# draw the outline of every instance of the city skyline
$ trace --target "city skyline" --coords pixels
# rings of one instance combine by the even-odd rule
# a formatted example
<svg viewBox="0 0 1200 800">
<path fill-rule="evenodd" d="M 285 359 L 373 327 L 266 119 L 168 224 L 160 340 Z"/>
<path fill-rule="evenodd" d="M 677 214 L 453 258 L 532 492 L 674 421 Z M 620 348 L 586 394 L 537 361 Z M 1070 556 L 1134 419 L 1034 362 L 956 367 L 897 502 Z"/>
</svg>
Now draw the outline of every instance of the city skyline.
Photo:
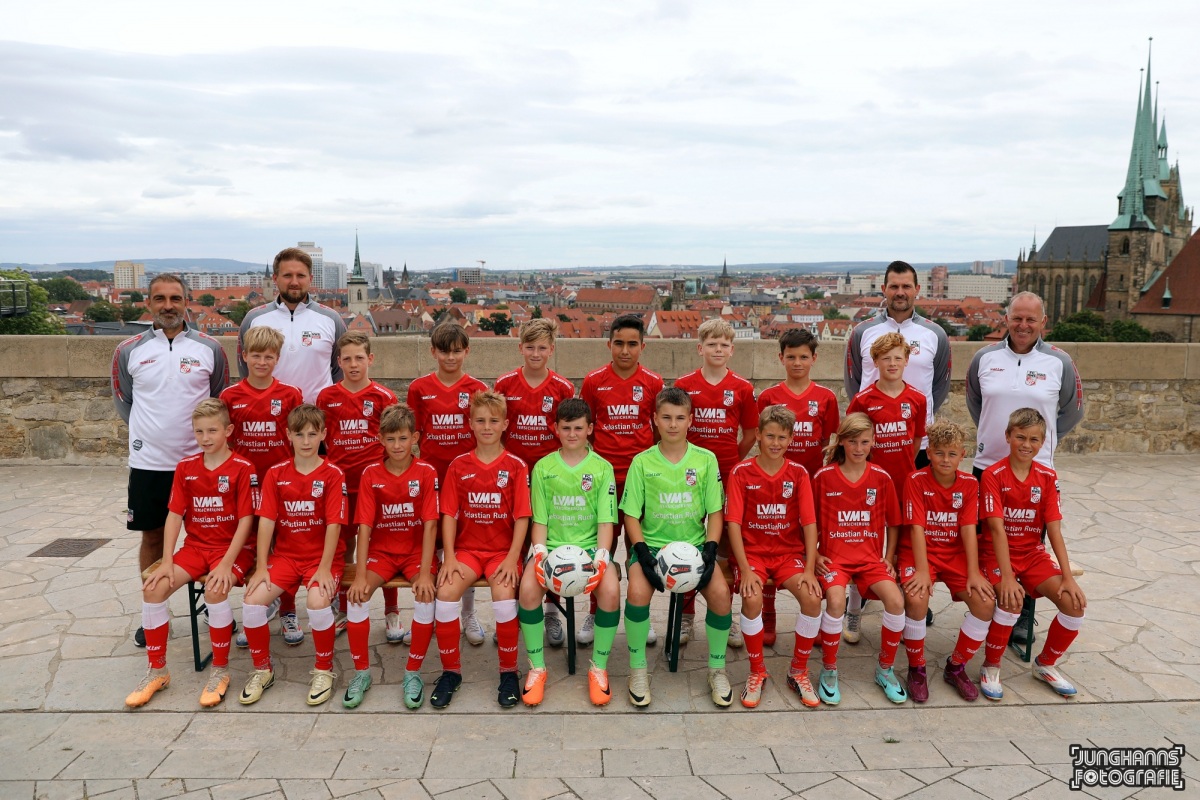
<svg viewBox="0 0 1200 800">
<path fill-rule="evenodd" d="M 354 227 L 361 231 L 364 259 L 422 271 L 484 259 L 496 269 L 660 263 L 863 261 L 955 262 L 1009 258 L 1057 225 L 1092 224 L 1115 217 L 1129 151 L 1139 71 L 1146 64 L 1146 37 L 1154 36 L 1154 75 L 1172 146 L 1186 174 L 1200 142 L 1200 102 L 1189 45 L 1200 31 L 1200 12 L 1187 5 L 1172 15 L 1134 14 L 1115 1 L 1059 8 L 1023 3 L 972 11 L 973 34 L 963 37 L 960 5 L 831 9 L 756 3 L 730 8 L 663 2 L 580 9 L 507 2 L 483 9 L 454 3 L 419 9 L 333 9 L 317 4 L 261 5 L 240 25 L 229 24 L 236 5 L 217 2 L 206 17 L 180 26 L 174 9 L 115 3 L 103 13 L 80 3 L 24 8 L 0 42 L 10 113 L 0 115 L 0 160 L 11 192 L 0 200 L 0 261 L 38 263 L 128 258 L 140 252 L 269 260 L 260 243 L 317 240 L 329 261 L 352 263 Z"/>
</svg>

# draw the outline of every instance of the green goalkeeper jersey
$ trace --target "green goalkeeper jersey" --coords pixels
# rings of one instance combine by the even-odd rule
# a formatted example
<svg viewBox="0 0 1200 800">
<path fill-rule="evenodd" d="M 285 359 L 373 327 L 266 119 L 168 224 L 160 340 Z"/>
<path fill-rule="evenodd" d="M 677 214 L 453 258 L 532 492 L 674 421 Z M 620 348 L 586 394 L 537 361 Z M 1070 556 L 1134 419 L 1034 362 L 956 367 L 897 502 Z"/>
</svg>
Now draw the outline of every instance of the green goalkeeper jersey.
<svg viewBox="0 0 1200 800">
<path fill-rule="evenodd" d="M 687 451 L 679 463 L 673 464 L 663 456 L 657 444 L 635 456 L 629 469 L 620 508 L 623 513 L 640 518 L 644 540 L 649 547 L 660 548 L 673 541 L 685 541 L 700 548 L 706 539 L 706 516 L 723 508 L 723 494 L 717 462 L 713 452 L 689 443 Z"/>
<path fill-rule="evenodd" d="M 566 464 L 558 450 L 538 460 L 533 469 L 531 494 L 533 522 L 547 526 L 547 547 L 550 551 L 564 544 L 576 545 L 585 549 L 597 547 L 597 530 L 600 523 L 616 523 L 616 488 L 613 469 L 609 462 L 592 451 L 575 467 Z"/>
</svg>

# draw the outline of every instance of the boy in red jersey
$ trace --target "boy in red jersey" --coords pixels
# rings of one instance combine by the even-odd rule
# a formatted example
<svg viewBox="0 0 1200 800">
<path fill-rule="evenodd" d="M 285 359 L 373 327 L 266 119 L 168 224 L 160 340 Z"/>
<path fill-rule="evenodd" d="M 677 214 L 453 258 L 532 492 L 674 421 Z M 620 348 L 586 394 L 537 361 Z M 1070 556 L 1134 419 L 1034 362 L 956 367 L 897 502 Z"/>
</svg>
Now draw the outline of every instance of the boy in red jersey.
<svg viewBox="0 0 1200 800">
<path fill-rule="evenodd" d="M 386 407 L 379 419 L 379 437 L 386 455 L 385 461 L 367 466 L 362 474 L 355 520 L 358 532 L 357 552 L 362 569 L 357 571 L 348 593 L 348 638 L 356 673 L 349 683 L 342 704 L 349 709 L 359 706 L 371 684 L 368 643 L 370 629 L 368 601 L 376 589 L 397 576 L 411 581 L 414 595 L 413 638 L 403 685 L 405 705 L 414 710 L 423 703 L 423 683 L 419 672 L 433 632 L 436 567 L 434 563 L 439 518 L 436 474 L 431 466 L 412 457 L 419 436 L 411 410 L 403 404 Z"/>
<path fill-rule="evenodd" d="M 233 428 L 229 443 L 231 449 L 251 462 L 255 471 L 253 490 L 255 509 L 259 503 L 262 485 L 267 469 L 276 464 L 291 458 L 292 450 L 286 434 L 286 420 L 291 411 L 303 402 L 301 391 L 296 387 L 281 382 L 273 375 L 285 340 L 282 332 L 267 326 L 250 328 L 245 335 L 242 345 L 247 371 L 242 380 L 221 392 L 221 398 L 227 405 Z M 278 609 L 273 605 L 268 614 L 270 620 L 278 610 L 281 623 L 281 635 L 286 643 L 293 646 L 302 643 L 304 636 L 296 614 L 294 593 L 281 596 Z M 237 632 L 234 642 L 240 647 L 248 647 L 244 631 Z M 253 527 L 247 546 L 254 547 Z"/>
<path fill-rule="evenodd" d="M 371 380 L 368 372 L 374 359 L 368 335 L 360 331 L 345 333 L 338 341 L 338 363 L 343 373 L 342 380 L 320 391 L 315 404 L 326 414 L 326 424 L 333 432 L 326 442 L 326 450 L 329 460 L 344 472 L 347 490 L 347 519 L 354 520 L 361 474 L 366 467 L 383 459 L 384 451 L 379 439 L 379 420 L 384 408 L 399 403 L 396 395 L 389 389 Z M 405 633 L 400 619 L 397 589 L 384 589 L 386 638 L 389 643 L 397 644 L 404 640 Z M 355 563 L 356 538 L 353 525 L 347 525 L 342 529 L 346 563 Z M 335 627 L 338 634 L 345 629 L 348 600 L 345 590 L 340 590 L 335 611 Z"/>
<path fill-rule="evenodd" d="M 772 405 L 783 405 L 793 412 L 796 420 L 787 458 L 800 464 L 806 469 L 810 478 L 823 466 L 824 451 L 837 429 L 840 419 L 837 398 L 833 391 L 811 380 L 810 372 L 817 359 L 818 338 L 806 329 L 792 329 L 783 334 L 779 341 L 779 359 L 785 370 L 785 381 L 763 390 L 758 399 L 758 408 L 760 412 Z M 775 587 L 764 587 L 763 604 L 764 646 L 773 647 L 776 638 Z"/>
<path fill-rule="evenodd" d="M 167 599 L 178 588 L 206 573 L 205 600 L 209 610 L 210 637 L 213 650 L 212 671 L 200 698 L 201 707 L 217 706 L 222 700 L 229 684 L 228 657 L 233 618 L 227 595 L 233 586 L 241 584 L 254 561 L 253 552 L 245 547 L 253 519 L 252 488 L 254 469 L 250 462 L 232 453 L 226 442 L 231 430 L 227 408 L 221 400 L 210 398 L 202 401 L 193 412 L 193 431 L 202 453 L 183 459 L 176 469 L 165 528 L 163 554 L 159 567 L 143 582 L 143 615 L 149 669 L 139 685 L 125 700 L 127 707 L 140 707 L 171 682 L 165 658 L 170 616 Z M 175 553 L 175 544 L 184 525 L 187 533 L 183 546 Z"/>
<path fill-rule="evenodd" d="M 592 439 L 593 449 L 613 466 L 619 508 L 630 463 L 634 456 L 652 446 L 658 440 L 654 423 L 656 397 L 664 385 L 662 378 L 639 363 L 640 357 L 646 346 L 644 339 L 645 327 L 640 317 L 632 313 L 616 317 L 610 328 L 608 346 L 612 359 L 611 363 L 589 373 L 583 380 L 580 396 L 594 413 L 594 422 Z M 577 637 L 578 642 L 590 643 L 594 637 L 595 597 Z M 656 645 L 657 635 L 651 624 L 647 636 L 647 645 Z M 614 538 L 622 529 L 622 516 L 618 515 Z"/>
<path fill-rule="evenodd" d="M 501 437 L 507 423 L 504 398 L 494 391 L 481 391 L 470 397 L 470 421 L 477 447 L 452 461 L 441 488 L 444 560 L 438 578 L 435 629 L 444 671 L 431 694 L 430 703 L 436 709 L 446 708 L 462 682 L 459 643 L 459 599 L 478 578 L 485 577 L 490 586 L 498 636 L 500 679 L 497 702 L 504 708 L 515 707 L 521 695 L 517 661 L 518 625 L 517 594 L 521 571 L 520 557 L 525 544 L 531 511 L 528 471 L 523 460 L 504 450 Z"/>
<path fill-rule="evenodd" d="M 983 644 L 994 609 L 994 592 L 980 570 L 976 527 L 978 519 L 978 484 L 972 475 L 958 471 L 966 452 L 964 429 L 953 423 L 939 420 L 927 430 L 930 465 L 912 474 L 904 486 L 903 519 L 908 534 L 901 537 L 896 568 L 905 592 L 906 621 L 903 635 L 909 664 L 907 688 L 914 702 L 925 703 L 929 696 L 925 666 L 926 614 L 935 580 L 945 584 L 954 599 L 965 603 L 968 608 L 952 655 L 948 658 L 943 677 L 965 700 L 974 701 L 979 694 L 964 668 Z"/>
<path fill-rule="evenodd" d="M 821 588 L 815 570 L 818 534 L 809 476 L 803 466 L 786 458 L 796 421 L 795 414 L 781 404 L 765 408 L 759 418 L 759 456 L 736 465 L 727 482 L 726 522 L 731 548 L 736 562 L 735 585 L 739 585 L 742 597 L 741 624 L 751 668 L 740 702 L 749 709 L 758 706 L 767 674 L 763 654 L 763 588 L 768 579 L 793 594 L 800 604 L 795 646 L 788 682 L 807 707 L 820 705 L 807 673 L 807 661 L 820 626 Z"/>
<path fill-rule="evenodd" d="M 870 353 L 880 376 L 876 382 L 853 396 L 846 413 L 864 412 L 874 424 L 874 445 L 870 461 L 891 475 L 897 499 L 902 496 L 906 479 L 915 469 L 915 460 L 925 434 L 927 400 L 923 394 L 903 380 L 904 369 L 908 362 L 911 347 L 901 334 L 894 332 L 882 335 L 872 343 Z M 861 610 L 864 605 L 852 585 L 849 595 L 846 641 L 855 645 L 860 639 Z"/>
<path fill-rule="evenodd" d="M 340 585 L 344 559 L 344 542 L 339 532 L 346 523 L 346 492 L 343 471 L 319 455 L 319 448 L 326 435 L 324 412 L 312 404 L 301 404 L 288 415 L 288 435 L 295 454 L 293 459 L 269 468 L 262 490 L 255 571 L 248 581 L 242 612 L 254 669 L 239 699 L 244 706 L 257 702 L 274 681 L 266 606 L 283 593 L 306 586 L 306 603 L 315 649 L 315 667 L 307 701 L 309 705 L 319 705 L 330 699 L 336 675 L 332 671 L 335 634 L 332 604 Z"/>
<path fill-rule="evenodd" d="M 549 369 L 549 362 L 554 353 L 558 324 L 551 319 L 537 318 L 524 323 L 520 328 L 519 349 L 525 365 L 500 377 L 495 381 L 495 391 L 505 397 L 509 424 L 503 438 L 505 449 L 524 460 L 531 473 L 539 459 L 556 451 L 559 443 L 550 421 L 554 419 L 560 402 L 575 395 L 574 383 Z M 562 621 L 551 592 L 546 598 L 543 614 L 547 640 L 552 647 L 561 647 L 565 639 Z M 589 635 L 583 639 L 577 638 L 577 643 L 588 644 L 595 636 L 589 627 Z"/>
<path fill-rule="evenodd" d="M 705 321 L 699 328 L 697 351 L 704 363 L 701 368 L 676 380 L 674 385 L 687 393 L 692 401 L 693 421 L 687 433 L 688 442 L 709 450 L 716 456 L 722 482 L 726 480 L 731 469 L 743 459 L 755 445 L 758 416 L 752 384 L 726 367 L 734 349 L 734 331 L 729 323 L 719 317 Z M 685 597 L 680 643 L 684 645 L 689 639 L 693 626 L 696 594 L 692 592 Z M 736 617 L 729 634 L 729 645 L 736 648 L 744 644 Z"/>
<path fill-rule="evenodd" d="M 1046 439 L 1046 421 L 1036 409 L 1022 408 L 1010 415 L 1005 435 L 1011 450 L 1008 458 L 985 469 L 981 485 L 981 514 L 987 522 L 987 532 L 980 544 L 980 559 L 984 574 L 994 586 L 998 605 L 987 636 L 985 662 L 981 679 L 981 690 L 989 699 L 1000 700 L 1002 695 L 999 673 L 1000 660 L 1026 595 L 1049 598 L 1059 609 L 1046 637 L 1045 645 L 1034 661 L 1033 674 L 1065 698 L 1075 696 L 1076 689 L 1055 665 L 1082 628 L 1087 599 L 1073 576 L 1061 530 L 1058 481 L 1054 470 L 1033 461 Z M 1048 555 L 1042 537 L 1048 537 L 1056 559 Z"/>
<path fill-rule="evenodd" d="M 434 468 L 442 487 L 450 463 L 457 457 L 472 450 L 476 445 L 469 422 L 468 408 L 471 396 L 477 392 L 487 390 L 487 385 L 463 372 L 463 365 L 469 353 L 469 337 L 463 328 L 452 322 L 443 322 L 435 327 L 430 334 L 430 352 L 438 366 L 434 371 L 413 381 L 408 388 L 407 403 L 414 413 L 417 428 L 422 434 L 419 457 Z M 469 643 L 475 646 L 483 645 L 485 633 L 474 612 L 474 590 L 470 588 L 462 598 L 462 628 Z"/>
<path fill-rule="evenodd" d="M 837 442 L 827 449 L 829 463 L 813 477 L 813 491 L 821 543 L 817 569 L 827 600 L 820 627 L 824 664 L 818 684 L 818 697 L 829 706 L 840 703 L 837 670 L 837 656 L 846 605 L 846 586 L 853 582 L 863 597 L 882 599 L 884 608 L 880 650 L 874 679 L 890 702 L 903 703 L 907 698 L 907 691 L 894 675 L 893 664 L 905 625 L 903 594 L 895 581 L 894 562 L 901 514 L 893 483 L 885 471 L 867 461 L 872 453 L 874 425 L 864 413 L 850 413 L 841 421 L 837 433 Z"/>
</svg>

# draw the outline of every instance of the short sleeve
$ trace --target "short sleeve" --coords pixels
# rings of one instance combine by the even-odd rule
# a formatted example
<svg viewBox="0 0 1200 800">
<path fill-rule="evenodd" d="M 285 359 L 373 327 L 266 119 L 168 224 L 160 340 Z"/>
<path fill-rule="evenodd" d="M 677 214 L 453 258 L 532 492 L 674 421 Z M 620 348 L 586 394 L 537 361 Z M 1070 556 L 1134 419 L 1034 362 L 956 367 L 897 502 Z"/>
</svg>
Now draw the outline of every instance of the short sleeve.
<svg viewBox="0 0 1200 800">
<path fill-rule="evenodd" d="M 644 460 L 640 455 L 634 457 L 628 470 L 623 494 L 620 504 L 620 512 L 636 518 L 641 518 L 644 513 L 644 499 L 645 483 L 643 466 Z"/>
<path fill-rule="evenodd" d="M 806 470 L 802 467 L 796 470 L 796 488 L 799 498 L 799 520 L 801 527 L 816 523 L 817 519 L 811 481 Z"/>
<path fill-rule="evenodd" d="M 597 507 L 597 523 L 611 523 L 616 524 L 617 520 L 616 499 L 616 485 L 613 467 L 605 460 L 602 467 L 596 471 L 601 474 L 598 487 L 600 492 Z"/>
<path fill-rule="evenodd" d="M 376 491 L 370 478 L 371 467 L 367 467 L 360 481 L 358 499 L 356 503 L 354 525 L 365 525 L 373 528 L 376 518 Z"/>
<path fill-rule="evenodd" d="M 924 529 L 926 522 L 923 493 L 913 473 L 904 481 L 903 514 L 903 525 L 919 525 Z"/>
<path fill-rule="evenodd" d="M 893 483 L 890 478 L 883 482 L 884 487 L 883 491 L 887 498 L 885 507 L 887 512 L 886 517 L 888 527 L 897 526 L 902 524 L 899 502 L 895 490 Z"/>
<path fill-rule="evenodd" d="M 1045 487 L 1042 493 L 1043 499 L 1043 520 L 1046 522 L 1062 520 L 1064 515 L 1061 512 L 1058 483 L 1056 475 L 1049 475 L 1045 481 Z"/>
<path fill-rule="evenodd" d="M 277 469 L 270 469 L 266 473 L 261 491 L 261 498 L 257 513 L 258 517 L 277 522 L 279 500 L 278 496 Z"/>
<path fill-rule="evenodd" d="M 706 515 L 722 511 L 724 504 L 724 493 L 720 479 L 719 467 L 714 456 L 710 454 L 706 459 L 708 463 L 705 473 L 705 495 L 704 508 Z"/>
<path fill-rule="evenodd" d="M 535 524 L 548 525 L 548 504 L 545 494 L 544 469 L 539 469 L 541 462 L 533 468 L 530 492 L 531 498 L 532 520 Z"/>
<path fill-rule="evenodd" d="M 254 477 L 253 468 L 248 464 L 243 464 L 237 475 L 237 515 L 239 519 L 254 515 L 254 502 L 252 481 Z"/>
<path fill-rule="evenodd" d="M 821 439 L 822 446 L 828 443 L 829 437 L 836 432 L 840 423 L 840 418 L 838 406 L 835 395 L 828 393 L 822 418 L 823 429 Z"/>
<path fill-rule="evenodd" d="M 335 524 L 344 525 L 348 524 L 347 515 L 348 507 L 346 483 L 344 475 L 338 470 L 332 487 L 327 486 L 325 508 L 325 525 Z M 334 490 L 328 492 L 329 488 Z"/>
<path fill-rule="evenodd" d="M 456 472 L 453 461 L 445 474 L 439 500 L 442 513 L 457 519 L 458 518 L 459 502 L 457 491 L 457 481 L 454 480 Z"/>
<path fill-rule="evenodd" d="M 991 471 L 985 471 L 983 475 L 980 489 L 981 495 L 980 509 L 982 518 L 1003 518 L 1003 508 L 1000 483 L 995 473 Z"/>
<path fill-rule="evenodd" d="M 747 385 L 744 390 L 744 396 L 742 401 L 740 414 L 741 418 L 740 422 L 743 429 L 757 428 L 759 413 L 752 386 Z"/>
<path fill-rule="evenodd" d="M 169 511 L 183 517 L 185 516 L 189 506 L 188 499 L 185 488 L 186 482 L 184 469 L 177 469 L 174 474 L 173 482 L 168 505 Z"/>
<path fill-rule="evenodd" d="M 514 457 L 516 475 L 512 483 L 513 493 L 513 521 L 525 517 L 531 517 L 530 482 L 528 468 L 521 459 Z"/>
<path fill-rule="evenodd" d="M 979 516 L 979 504 L 978 500 L 979 490 L 979 484 L 973 476 L 965 476 L 961 482 L 963 489 L 963 505 L 959 515 L 959 521 L 960 527 L 970 525 L 977 525 Z"/>
<path fill-rule="evenodd" d="M 739 470 L 735 468 L 729 477 L 726 489 L 725 522 L 741 525 L 744 520 L 743 506 L 744 502 L 744 495 L 743 482 L 741 476 L 744 470 Z"/>
<path fill-rule="evenodd" d="M 420 517 L 423 522 L 436 521 L 440 519 L 438 490 L 435 471 L 430 467 L 423 470 L 424 474 L 421 479 L 422 504 Z"/>
</svg>

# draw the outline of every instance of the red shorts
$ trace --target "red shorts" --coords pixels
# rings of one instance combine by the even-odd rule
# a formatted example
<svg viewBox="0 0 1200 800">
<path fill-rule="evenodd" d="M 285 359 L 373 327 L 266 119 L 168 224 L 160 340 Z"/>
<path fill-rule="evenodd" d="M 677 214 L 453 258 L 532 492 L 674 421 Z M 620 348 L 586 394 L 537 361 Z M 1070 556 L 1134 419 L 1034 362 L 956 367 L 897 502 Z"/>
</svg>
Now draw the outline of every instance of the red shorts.
<svg viewBox="0 0 1200 800">
<path fill-rule="evenodd" d="M 1061 570 L 1046 551 L 1044 546 L 1039 544 L 1034 550 L 1021 554 L 1010 553 L 1010 561 L 1014 575 L 1019 583 L 1032 598 L 1041 597 L 1036 588 L 1050 578 L 1063 575 Z M 1000 570 L 993 554 L 989 554 L 981 565 L 984 576 L 994 586 L 1000 582 Z"/>
<path fill-rule="evenodd" d="M 301 586 L 310 587 L 320 563 L 319 559 L 311 561 L 299 562 L 285 555 L 273 553 L 270 558 L 267 567 L 271 584 L 281 588 L 287 593 L 295 593 Z M 340 585 L 344 564 L 335 557 L 331 570 L 335 582 Z"/>
<path fill-rule="evenodd" d="M 173 563 L 185 571 L 193 581 L 208 573 L 222 562 L 227 553 L 227 549 L 210 549 L 188 544 L 187 540 L 173 556 Z M 244 585 L 247 574 L 253 571 L 256 561 L 256 552 L 249 548 L 243 547 L 236 557 L 232 570 L 238 585 Z"/>
<path fill-rule="evenodd" d="M 953 554 L 942 553 L 929 549 L 927 553 L 931 583 L 942 582 L 954 596 L 967 589 L 966 557 L 964 552 Z M 912 578 L 915 572 L 915 563 L 912 550 L 904 549 L 899 553 L 898 563 L 899 581 L 902 583 Z"/>
<path fill-rule="evenodd" d="M 776 587 L 780 587 L 788 580 L 795 576 L 804 572 L 806 567 L 803 557 L 797 556 L 759 556 L 747 554 L 747 560 L 750 570 L 760 577 L 764 583 L 769 580 L 773 581 Z M 741 575 L 737 564 L 733 563 L 734 584 L 736 592 L 741 583 Z"/>
<path fill-rule="evenodd" d="M 849 565 L 831 564 L 828 571 L 818 576 L 821 585 L 826 591 L 835 586 L 847 587 L 852 580 L 863 599 L 879 599 L 870 590 L 871 585 L 885 581 L 894 583 L 895 579 L 889 575 L 887 568 L 881 559 L 867 564 L 853 564 Z"/>
<path fill-rule="evenodd" d="M 455 553 L 457 560 L 481 578 L 487 579 L 494 574 L 508 555 L 508 551 L 480 551 L 460 550 Z M 522 565 L 519 558 L 517 564 L 518 578 L 522 571 Z"/>
<path fill-rule="evenodd" d="M 399 555 L 371 552 L 367 560 L 366 568 L 381 578 L 386 582 L 398 576 L 410 581 L 420 572 L 420 553 L 413 554 Z M 436 558 L 430 566 L 430 573 L 436 575 L 438 567 Z"/>
</svg>

